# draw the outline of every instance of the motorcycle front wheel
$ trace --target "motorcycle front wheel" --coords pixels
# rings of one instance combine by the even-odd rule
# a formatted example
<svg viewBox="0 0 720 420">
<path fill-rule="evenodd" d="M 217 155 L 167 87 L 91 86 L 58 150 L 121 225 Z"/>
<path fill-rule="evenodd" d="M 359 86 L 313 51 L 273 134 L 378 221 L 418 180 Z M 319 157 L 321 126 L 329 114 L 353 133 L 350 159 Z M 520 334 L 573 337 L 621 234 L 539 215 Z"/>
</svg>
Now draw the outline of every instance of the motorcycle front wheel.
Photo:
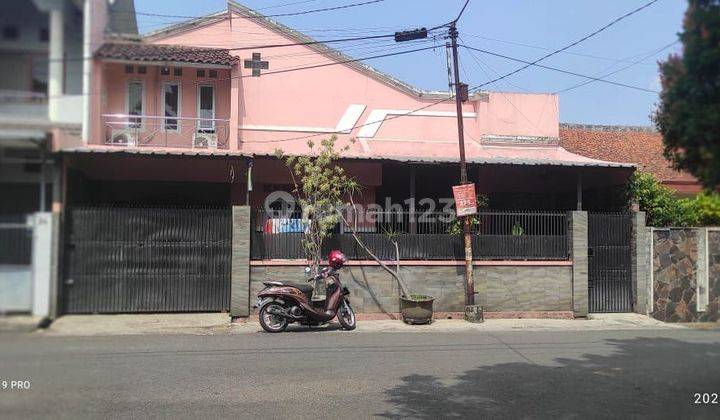
<svg viewBox="0 0 720 420">
<path fill-rule="evenodd" d="M 288 319 L 280 315 L 272 314 L 272 310 L 268 313 L 268 309 L 272 308 L 276 312 L 280 312 L 285 309 L 278 302 L 270 302 L 262 307 L 259 314 L 259 322 L 264 330 L 271 333 L 278 333 L 284 331 L 289 324 Z"/>
<path fill-rule="evenodd" d="M 354 330 L 356 327 L 356 320 L 354 312 L 348 302 L 345 299 L 338 310 L 337 317 L 339 322 L 343 329 L 348 330 Z"/>
</svg>

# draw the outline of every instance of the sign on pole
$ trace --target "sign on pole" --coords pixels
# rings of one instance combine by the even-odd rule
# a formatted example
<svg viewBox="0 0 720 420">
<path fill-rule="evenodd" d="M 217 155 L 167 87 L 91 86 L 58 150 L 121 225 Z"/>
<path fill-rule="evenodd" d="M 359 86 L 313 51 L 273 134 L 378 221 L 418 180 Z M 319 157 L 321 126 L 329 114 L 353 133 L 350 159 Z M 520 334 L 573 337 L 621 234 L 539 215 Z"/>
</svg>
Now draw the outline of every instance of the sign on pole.
<svg viewBox="0 0 720 420">
<path fill-rule="evenodd" d="M 459 217 L 472 215 L 477 213 L 477 201 L 474 183 L 467 183 L 469 184 L 457 185 L 452 187 L 456 208 L 457 216 Z"/>
</svg>

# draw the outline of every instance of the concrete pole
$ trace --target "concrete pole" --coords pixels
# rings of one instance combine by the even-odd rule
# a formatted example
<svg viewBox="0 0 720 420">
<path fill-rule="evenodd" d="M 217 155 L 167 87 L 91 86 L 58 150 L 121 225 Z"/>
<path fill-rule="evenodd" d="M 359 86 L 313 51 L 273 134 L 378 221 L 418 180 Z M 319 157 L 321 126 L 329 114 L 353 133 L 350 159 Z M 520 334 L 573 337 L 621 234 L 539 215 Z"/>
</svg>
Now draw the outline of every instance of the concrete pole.
<svg viewBox="0 0 720 420">
<path fill-rule="evenodd" d="M 91 0 L 85 0 L 83 8 L 83 57 L 85 58 L 83 62 L 83 77 L 82 81 L 83 87 L 83 104 L 82 135 L 82 139 L 86 144 L 89 143 L 91 121 L 90 116 L 91 99 L 92 71 L 93 61 L 87 58 L 93 55 L 92 36 L 92 7 Z"/>
<path fill-rule="evenodd" d="M 50 120 L 55 120 L 59 115 L 59 97 L 64 93 L 64 13 L 62 8 L 50 10 L 50 39 L 48 93 L 49 99 L 48 104 L 49 116 Z"/>
</svg>

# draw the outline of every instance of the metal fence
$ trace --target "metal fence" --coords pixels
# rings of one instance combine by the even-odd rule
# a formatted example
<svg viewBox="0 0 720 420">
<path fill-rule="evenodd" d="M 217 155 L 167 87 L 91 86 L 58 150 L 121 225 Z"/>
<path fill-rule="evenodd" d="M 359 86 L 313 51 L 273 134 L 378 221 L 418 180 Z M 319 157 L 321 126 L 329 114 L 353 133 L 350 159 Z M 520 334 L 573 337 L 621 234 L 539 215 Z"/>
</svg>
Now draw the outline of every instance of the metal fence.
<svg viewBox="0 0 720 420">
<path fill-rule="evenodd" d="M 363 214 L 358 222 L 357 236 L 380 258 L 388 260 L 395 259 L 395 249 L 388 233 L 398 242 L 401 260 L 443 260 L 464 258 L 462 227 L 452 214 L 444 213 L 407 212 L 380 212 Z M 482 212 L 475 217 L 473 224 L 473 253 L 475 259 L 500 260 L 564 260 L 568 258 L 567 221 L 565 213 Z M 302 243 L 304 225 L 298 213 L 279 215 L 256 209 L 254 216 L 251 250 L 251 259 L 305 259 Z M 369 255 L 358 245 L 350 233 L 339 227 L 325 240 L 323 254 L 332 249 L 342 249 L 350 259 L 369 259 Z"/>
<path fill-rule="evenodd" d="M 27 215 L 0 215 L 0 265 L 30 265 L 32 257 L 32 230 L 27 219 Z"/>
<path fill-rule="evenodd" d="M 231 211 L 224 208 L 136 208 L 96 207 L 69 209 L 67 213 L 64 289 L 64 310 L 69 313 L 166 312 L 195 311 L 220 311 L 229 309 L 231 238 Z"/>
</svg>

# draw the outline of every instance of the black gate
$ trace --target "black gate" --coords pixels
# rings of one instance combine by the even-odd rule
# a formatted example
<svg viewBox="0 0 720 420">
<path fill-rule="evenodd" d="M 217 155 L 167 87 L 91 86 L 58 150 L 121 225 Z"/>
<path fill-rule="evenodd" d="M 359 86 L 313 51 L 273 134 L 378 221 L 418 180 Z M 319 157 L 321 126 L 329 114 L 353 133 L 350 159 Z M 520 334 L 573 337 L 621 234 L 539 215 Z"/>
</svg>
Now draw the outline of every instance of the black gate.
<svg viewBox="0 0 720 420">
<path fill-rule="evenodd" d="M 69 209 L 66 214 L 65 270 L 63 294 L 64 312 L 69 313 L 187 312 L 230 310 L 231 210 L 226 208 L 129 208 L 103 207 Z"/>
<path fill-rule="evenodd" d="M 632 312 L 631 245 L 632 216 L 628 213 L 601 213 L 597 214 L 589 213 L 588 218 L 588 230 L 589 312 Z"/>
</svg>

